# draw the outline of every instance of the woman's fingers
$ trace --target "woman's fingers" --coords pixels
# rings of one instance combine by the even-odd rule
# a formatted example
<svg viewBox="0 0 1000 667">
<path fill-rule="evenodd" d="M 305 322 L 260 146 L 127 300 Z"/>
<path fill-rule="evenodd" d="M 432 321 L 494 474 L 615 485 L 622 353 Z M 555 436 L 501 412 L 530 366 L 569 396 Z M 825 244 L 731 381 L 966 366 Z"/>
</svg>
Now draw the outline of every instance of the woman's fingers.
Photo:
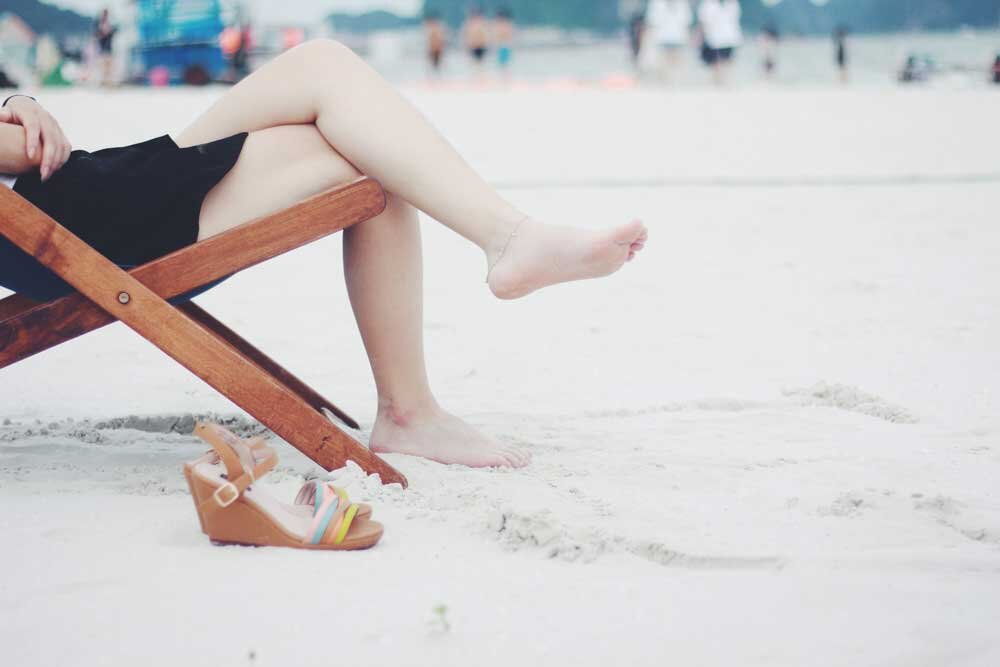
<svg viewBox="0 0 1000 667">
<path fill-rule="evenodd" d="M 41 138 L 43 149 L 43 157 L 40 168 L 42 180 L 46 180 L 66 162 L 71 151 L 69 144 L 56 121 L 50 117 L 41 123 Z"/>
<path fill-rule="evenodd" d="M 20 118 L 21 125 L 24 127 L 26 143 L 26 154 L 29 160 L 34 160 L 39 151 L 40 137 L 40 124 L 37 118 L 31 114 Z"/>
<path fill-rule="evenodd" d="M 57 162 L 59 156 L 62 150 L 62 141 L 61 134 L 58 129 L 54 128 L 52 123 L 48 122 L 42 124 L 41 134 L 43 155 L 40 169 L 42 180 L 47 180 L 52 173 L 60 166 Z"/>
<path fill-rule="evenodd" d="M 0 123 L 13 123 L 13 114 L 9 109 L 5 108 L 0 108 Z"/>
<path fill-rule="evenodd" d="M 57 169 L 62 167 L 68 160 L 70 156 L 72 151 L 72 147 L 68 140 L 64 140 L 57 167 Z"/>
</svg>

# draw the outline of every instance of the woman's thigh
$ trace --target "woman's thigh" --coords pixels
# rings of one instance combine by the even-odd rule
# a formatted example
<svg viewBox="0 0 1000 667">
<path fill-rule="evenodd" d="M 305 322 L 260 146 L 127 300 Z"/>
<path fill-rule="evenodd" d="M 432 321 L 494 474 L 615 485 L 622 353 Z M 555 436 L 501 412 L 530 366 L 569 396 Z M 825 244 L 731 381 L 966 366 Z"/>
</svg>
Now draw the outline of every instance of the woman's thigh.
<svg viewBox="0 0 1000 667">
<path fill-rule="evenodd" d="M 208 194 L 201 209 L 199 241 L 251 220 L 276 212 L 306 198 L 338 185 L 347 183 L 359 177 L 359 171 L 329 145 L 313 124 L 272 127 L 250 133 L 235 166 Z"/>
</svg>

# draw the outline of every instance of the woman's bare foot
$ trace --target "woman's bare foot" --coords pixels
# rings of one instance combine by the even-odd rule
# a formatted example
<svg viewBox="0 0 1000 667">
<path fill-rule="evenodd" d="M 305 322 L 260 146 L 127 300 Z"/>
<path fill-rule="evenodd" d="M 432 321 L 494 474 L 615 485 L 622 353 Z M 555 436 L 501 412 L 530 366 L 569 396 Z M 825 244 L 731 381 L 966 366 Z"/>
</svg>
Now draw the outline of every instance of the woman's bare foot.
<svg viewBox="0 0 1000 667">
<path fill-rule="evenodd" d="M 418 413 L 402 413 L 388 409 L 380 409 L 370 439 L 370 448 L 377 453 L 401 453 L 425 458 L 447 464 L 457 464 L 473 467 L 525 467 L 530 461 L 530 454 L 516 447 L 503 445 L 485 436 L 460 419 L 437 408 Z"/>
<path fill-rule="evenodd" d="M 617 271 L 644 247 L 648 234 L 646 227 L 638 220 L 611 230 L 593 231 L 544 224 L 529 219 L 523 222 L 505 246 L 501 245 L 487 254 L 491 268 L 487 283 L 496 297 L 503 299 L 514 299 L 522 297 L 541 288 L 559 283 L 607 276 Z"/>
</svg>

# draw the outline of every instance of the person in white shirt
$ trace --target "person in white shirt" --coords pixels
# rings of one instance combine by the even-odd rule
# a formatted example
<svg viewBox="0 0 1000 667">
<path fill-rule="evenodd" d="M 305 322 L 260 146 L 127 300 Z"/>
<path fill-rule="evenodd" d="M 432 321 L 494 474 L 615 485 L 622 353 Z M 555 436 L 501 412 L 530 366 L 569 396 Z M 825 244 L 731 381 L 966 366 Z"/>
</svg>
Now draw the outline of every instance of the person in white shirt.
<svg viewBox="0 0 1000 667">
<path fill-rule="evenodd" d="M 704 42 L 703 47 L 703 56 L 706 62 L 712 66 L 716 83 L 721 84 L 725 82 L 735 49 L 743 44 L 743 35 L 740 23 L 741 19 L 741 7 L 738 0 L 702 0 L 698 13 L 698 18 Z"/>
<path fill-rule="evenodd" d="M 680 60 L 683 48 L 689 41 L 693 14 L 688 0 L 650 0 L 646 16 L 647 33 L 656 48 L 662 52 L 662 59 L 659 64 L 660 77 L 664 81 L 668 79 L 672 70 L 676 68 Z"/>
</svg>

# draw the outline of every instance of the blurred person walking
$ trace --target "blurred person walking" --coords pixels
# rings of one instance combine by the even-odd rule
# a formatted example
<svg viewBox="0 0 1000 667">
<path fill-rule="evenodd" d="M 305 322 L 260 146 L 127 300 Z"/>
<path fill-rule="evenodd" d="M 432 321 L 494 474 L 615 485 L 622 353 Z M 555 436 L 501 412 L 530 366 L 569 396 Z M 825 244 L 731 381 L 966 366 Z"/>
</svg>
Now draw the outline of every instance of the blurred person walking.
<svg viewBox="0 0 1000 667">
<path fill-rule="evenodd" d="M 995 60 L 991 70 L 992 76 L 992 82 L 995 84 L 1000 84 L 1000 54 L 998 54 Z"/>
<path fill-rule="evenodd" d="M 113 64 L 113 42 L 118 28 L 112 24 L 109 9 L 105 8 L 101 12 L 94 24 L 93 36 L 95 40 L 97 49 L 96 61 L 100 86 L 113 86 L 112 74 Z"/>
<path fill-rule="evenodd" d="M 847 44 L 848 28 L 844 25 L 840 25 L 835 30 L 833 36 L 835 54 L 835 61 L 840 77 L 841 83 L 846 85 L 849 81 Z"/>
<path fill-rule="evenodd" d="M 252 30 L 249 21 L 244 21 L 239 29 L 239 39 L 237 47 L 233 55 L 232 64 L 234 75 L 234 81 L 238 82 L 250 74 L 249 56 L 253 45 Z"/>
<path fill-rule="evenodd" d="M 477 77 L 481 79 L 484 73 L 485 58 L 489 50 L 489 25 L 481 7 L 473 6 L 469 10 L 462 32 L 465 45 L 473 61 Z"/>
<path fill-rule="evenodd" d="M 504 80 L 510 82 L 510 69 L 513 53 L 513 43 L 516 31 L 512 9 L 505 7 L 498 10 L 494 24 L 494 39 L 497 50 L 497 62 Z"/>
<path fill-rule="evenodd" d="M 743 35 L 740 23 L 742 12 L 739 0 L 703 0 L 697 13 L 703 36 L 703 58 L 712 67 L 715 83 L 719 85 L 726 83 L 734 52 L 743 42 Z"/>
<path fill-rule="evenodd" d="M 639 70 L 640 64 L 640 55 L 642 51 L 646 28 L 645 15 L 640 11 L 633 14 L 629 24 L 629 42 L 631 59 L 634 66 Z"/>
<path fill-rule="evenodd" d="M 224 29 L 220 41 L 223 54 L 229 59 L 229 67 L 225 78 L 231 83 L 238 83 L 250 73 L 249 60 L 249 54 L 252 47 L 252 34 L 249 22 L 242 22 Z M 185 82 L 191 85 L 203 85 L 208 82 L 208 74 L 202 70 L 202 76 L 189 81 L 192 77 L 186 75 Z"/>
<path fill-rule="evenodd" d="M 646 20 L 649 36 L 653 43 L 653 47 L 662 52 L 657 62 L 660 81 L 667 82 L 681 61 L 682 48 L 690 42 L 693 14 L 688 0 L 650 0 L 647 11 Z"/>
<path fill-rule="evenodd" d="M 432 76 L 438 76 L 442 67 L 448 36 L 447 29 L 438 12 L 434 11 L 429 11 L 425 14 L 424 25 L 427 53 Z"/>
<path fill-rule="evenodd" d="M 760 47 L 762 55 L 762 68 L 766 79 L 773 79 L 777 68 L 777 52 L 780 35 L 775 25 L 767 25 L 762 29 L 760 37 Z"/>
</svg>

